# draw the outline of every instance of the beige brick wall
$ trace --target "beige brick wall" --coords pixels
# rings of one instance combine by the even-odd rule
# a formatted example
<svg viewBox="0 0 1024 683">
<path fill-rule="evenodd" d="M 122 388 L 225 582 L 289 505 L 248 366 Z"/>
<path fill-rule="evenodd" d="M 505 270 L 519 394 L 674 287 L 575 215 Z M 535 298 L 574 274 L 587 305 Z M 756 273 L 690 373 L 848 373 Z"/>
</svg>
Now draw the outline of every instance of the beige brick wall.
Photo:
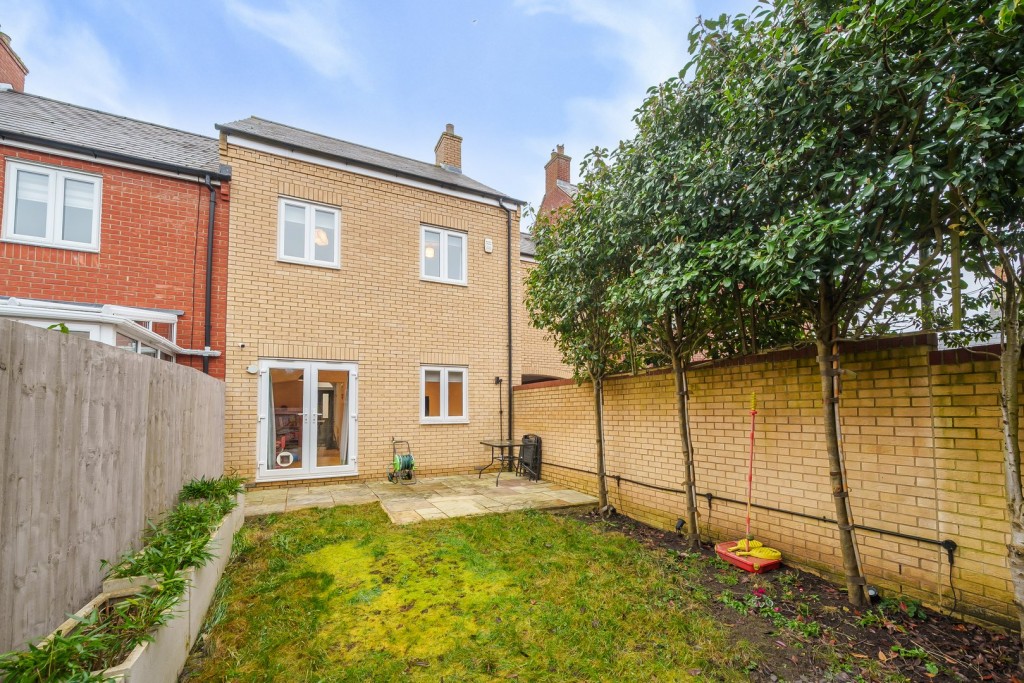
<svg viewBox="0 0 1024 683">
<path fill-rule="evenodd" d="M 222 143 L 222 157 L 234 170 L 230 233 L 226 392 L 227 396 L 226 469 L 253 479 L 257 461 L 257 377 L 245 371 L 264 357 L 358 362 L 359 366 L 358 476 L 343 479 L 380 479 L 391 458 L 391 436 L 410 440 L 420 474 L 464 473 L 489 458 L 480 440 L 498 435 L 498 390 L 493 377 L 506 375 L 506 214 L 501 208 Z M 340 208 L 341 270 L 277 261 L 278 199 L 283 195 L 325 203 Z M 420 364 L 468 365 L 469 424 L 420 425 Z M 423 223 L 467 232 L 468 287 L 420 280 L 420 230 Z M 519 259 L 513 257 L 513 285 L 520 283 Z M 493 240 L 493 254 L 484 252 L 484 239 Z M 337 479 L 309 481 L 313 484 L 336 483 Z M 517 383 L 520 370 L 517 358 L 513 372 Z M 518 236 L 518 216 L 512 234 Z"/>
<path fill-rule="evenodd" d="M 961 610 L 979 618 L 1011 625 L 1014 620 L 1005 545 L 1008 541 L 1001 462 L 996 361 L 957 358 L 954 363 L 927 344 L 893 347 L 881 344 L 844 353 L 843 366 L 857 374 L 844 376 L 841 410 L 843 439 L 854 513 L 858 524 L 933 539 L 952 539 L 959 545 L 952 574 Z M 751 390 L 758 393 L 757 438 L 754 502 L 814 516 L 836 517 L 829 486 L 820 403 L 820 385 L 813 353 L 762 356 L 751 362 L 709 366 L 690 372 L 691 412 L 698 492 L 745 500 Z M 606 386 L 607 472 L 669 488 L 682 489 L 683 478 L 671 374 L 663 373 L 611 379 Z M 553 466 L 595 470 L 592 388 L 556 382 L 516 391 L 517 424 L 543 437 L 543 477 L 592 492 L 596 489 L 596 477 Z M 952 605 L 946 551 L 936 546 L 860 529 L 857 533 L 865 570 L 871 582 L 948 609 Z M 842 566 L 834 524 L 754 509 L 754 529 L 758 538 L 782 550 L 789 562 L 837 576 Z M 612 478 L 608 483 L 612 502 L 622 513 L 668 529 L 683 515 L 684 499 L 678 494 L 652 490 Z M 744 527 L 744 507 L 726 501 L 699 499 L 701 531 L 709 528 L 716 539 L 741 537 Z"/>
<path fill-rule="evenodd" d="M 522 365 L 522 374 L 527 375 L 543 375 L 548 377 L 563 378 L 572 377 L 572 370 L 562 362 L 561 355 L 547 332 L 532 326 L 525 306 L 526 288 L 526 279 L 530 271 L 537 266 L 535 262 L 522 260 L 519 281 L 520 288 L 518 302 L 522 309 L 517 324 L 516 340 Z"/>
</svg>

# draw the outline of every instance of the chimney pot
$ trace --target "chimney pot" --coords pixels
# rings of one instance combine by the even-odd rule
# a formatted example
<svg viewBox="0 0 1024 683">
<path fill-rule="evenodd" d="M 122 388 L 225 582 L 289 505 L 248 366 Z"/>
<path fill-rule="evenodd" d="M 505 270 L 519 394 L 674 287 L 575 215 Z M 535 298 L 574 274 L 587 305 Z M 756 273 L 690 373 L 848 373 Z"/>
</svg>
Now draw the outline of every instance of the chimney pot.
<svg viewBox="0 0 1024 683">
<path fill-rule="evenodd" d="M 460 173 L 462 172 L 461 153 L 462 138 L 454 133 L 454 125 L 448 122 L 435 147 L 435 156 L 437 165 L 446 170 Z"/>
</svg>

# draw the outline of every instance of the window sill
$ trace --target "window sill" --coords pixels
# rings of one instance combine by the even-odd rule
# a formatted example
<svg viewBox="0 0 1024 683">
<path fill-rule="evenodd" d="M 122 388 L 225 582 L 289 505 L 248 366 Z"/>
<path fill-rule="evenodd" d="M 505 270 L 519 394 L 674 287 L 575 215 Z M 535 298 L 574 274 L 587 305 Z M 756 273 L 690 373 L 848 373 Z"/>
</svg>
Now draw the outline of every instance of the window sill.
<svg viewBox="0 0 1024 683">
<path fill-rule="evenodd" d="M 464 424 L 469 424 L 470 420 L 467 418 L 445 419 L 436 419 L 420 418 L 420 425 L 441 425 Z"/>
<path fill-rule="evenodd" d="M 333 264 L 307 261 L 300 259 L 295 259 L 286 257 L 278 256 L 277 261 L 281 263 L 314 267 L 332 270 L 341 270 L 340 264 Z"/>
<path fill-rule="evenodd" d="M 429 282 L 441 284 L 452 285 L 464 287 L 468 287 L 468 281 L 457 281 L 447 280 L 439 278 L 434 278 L 421 275 L 420 280 L 425 282 Z"/>
<path fill-rule="evenodd" d="M 61 244 L 43 241 L 36 241 L 5 236 L 0 238 L 0 242 L 35 247 L 89 253 L 99 253 L 100 249 L 98 245 L 94 246 L 90 245 L 83 245 Z"/>
</svg>

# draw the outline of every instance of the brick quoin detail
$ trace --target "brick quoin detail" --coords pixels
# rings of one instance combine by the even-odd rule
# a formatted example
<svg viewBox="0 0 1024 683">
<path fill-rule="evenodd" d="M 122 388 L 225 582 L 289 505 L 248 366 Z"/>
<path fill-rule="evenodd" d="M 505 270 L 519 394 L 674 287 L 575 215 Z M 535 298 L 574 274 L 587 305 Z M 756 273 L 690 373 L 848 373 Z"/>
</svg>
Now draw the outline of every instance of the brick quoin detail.
<svg viewBox="0 0 1024 683">
<path fill-rule="evenodd" d="M 0 165 L 0 193 L 3 193 L 7 160 L 16 159 L 102 175 L 102 202 L 99 253 L 0 242 L 0 295 L 52 300 L 180 310 L 185 312 L 178 321 L 177 343 L 184 348 L 203 349 L 204 339 L 205 277 L 209 203 L 209 192 L 204 184 L 0 145 L 4 163 Z M 225 183 L 217 191 L 212 308 L 212 349 L 224 352 L 226 307 L 229 185 Z M 210 359 L 210 375 L 224 379 L 224 356 Z M 202 369 L 201 357 L 179 356 L 179 363 Z"/>
</svg>

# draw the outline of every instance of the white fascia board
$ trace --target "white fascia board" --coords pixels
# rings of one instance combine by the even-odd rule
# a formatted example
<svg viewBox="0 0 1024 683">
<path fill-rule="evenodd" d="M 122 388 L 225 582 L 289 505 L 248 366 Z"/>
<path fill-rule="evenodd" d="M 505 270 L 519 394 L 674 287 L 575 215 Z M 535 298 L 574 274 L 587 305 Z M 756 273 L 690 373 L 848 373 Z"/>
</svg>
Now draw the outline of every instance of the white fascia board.
<svg viewBox="0 0 1024 683">
<path fill-rule="evenodd" d="M 497 199 L 442 187 L 425 181 L 419 181 L 370 169 L 338 160 L 291 150 L 285 147 L 251 140 L 243 137 L 228 134 L 227 144 L 304 162 L 335 169 L 449 196 L 455 197 L 499 208 L 500 204 Z M 514 207 L 518 213 L 519 207 L 516 203 L 508 207 Z"/>
<path fill-rule="evenodd" d="M 134 164 L 68 151 L 61 149 L 6 139 L 0 138 L 0 143 L 6 146 L 72 159 L 84 161 L 100 165 L 126 169 L 205 185 L 205 179 L 197 175 L 190 175 L 168 171 L 147 166 Z M 215 186 L 221 185 L 221 180 L 211 179 L 211 184 Z"/>
</svg>

